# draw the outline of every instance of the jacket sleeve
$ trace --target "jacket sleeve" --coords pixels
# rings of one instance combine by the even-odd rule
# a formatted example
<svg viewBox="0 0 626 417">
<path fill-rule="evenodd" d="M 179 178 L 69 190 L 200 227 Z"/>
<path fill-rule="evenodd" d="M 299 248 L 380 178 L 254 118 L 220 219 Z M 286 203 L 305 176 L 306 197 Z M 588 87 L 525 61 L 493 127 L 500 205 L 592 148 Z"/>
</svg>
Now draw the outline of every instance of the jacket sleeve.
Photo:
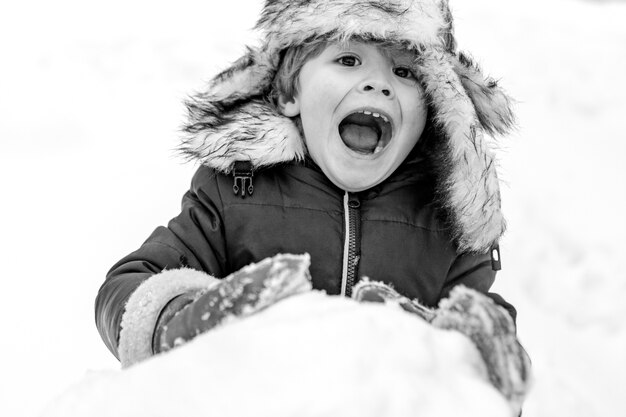
<svg viewBox="0 0 626 417">
<path fill-rule="evenodd" d="M 487 254 L 469 254 L 459 255 L 455 260 L 448 273 L 447 279 L 444 285 L 440 299 L 448 298 L 451 290 L 458 285 L 463 285 L 485 294 L 491 298 L 495 303 L 506 309 L 515 323 L 517 313 L 515 308 L 497 293 L 488 292 L 495 280 L 496 272 L 492 269 L 491 256 L 488 252 Z"/>
<path fill-rule="evenodd" d="M 161 310 L 170 300 L 181 294 L 198 291 L 214 285 L 217 277 L 223 277 L 227 272 L 221 201 L 216 175 L 206 167 L 201 167 L 195 174 L 189 191 L 184 195 L 180 214 L 169 222 L 167 227 L 158 227 L 140 248 L 122 259 L 112 267 L 98 293 L 95 304 L 95 317 L 98 330 L 108 348 L 125 366 L 152 355 L 152 336 Z"/>
</svg>

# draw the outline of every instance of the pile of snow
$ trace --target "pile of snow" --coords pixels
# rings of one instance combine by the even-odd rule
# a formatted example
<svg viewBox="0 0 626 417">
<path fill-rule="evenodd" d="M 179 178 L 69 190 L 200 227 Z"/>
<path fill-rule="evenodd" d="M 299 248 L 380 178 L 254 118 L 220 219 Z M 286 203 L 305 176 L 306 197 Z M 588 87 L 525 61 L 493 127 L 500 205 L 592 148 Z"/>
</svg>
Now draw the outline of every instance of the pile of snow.
<svg viewBox="0 0 626 417">
<path fill-rule="evenodd" d="M 286 417 L 291 416 L 350 416 L 369 417 L 418 415 L 422 417 L 460 416 L 501 417 L 510 415 L 509 405 L 488 382 L 484 365 L 477 350 L 466 337 L 456 332 L 439 330 L 396 306 L 369 303 L 361 304 L 346 298 L 330 297 L 320 292 L 311 292 L 286 299 L 256 315 L 221 326 L 166 354 L 154 357 L 123 371 L 92 373 L 49 407 L 42 417 L 89 417 L 228 416 Z"/>
</svg>

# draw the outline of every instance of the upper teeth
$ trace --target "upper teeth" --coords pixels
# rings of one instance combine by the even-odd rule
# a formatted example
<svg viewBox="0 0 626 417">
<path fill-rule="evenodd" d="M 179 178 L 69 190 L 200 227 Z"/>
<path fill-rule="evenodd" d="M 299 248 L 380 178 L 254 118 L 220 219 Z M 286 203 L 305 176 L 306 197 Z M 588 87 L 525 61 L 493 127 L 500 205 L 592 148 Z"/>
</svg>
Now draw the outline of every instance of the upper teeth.
<svg viewBox="0 0 626 417">
<path fill-rule="evenodd" d="M 358 112 L 367 115 L 371 115 L 378 118 L 382 118 L 385 122 L 389 123 L 389 121 L 387 117 L 378 113 L 372 112 L 366 110 L 362 110 Z"/>
</svg>

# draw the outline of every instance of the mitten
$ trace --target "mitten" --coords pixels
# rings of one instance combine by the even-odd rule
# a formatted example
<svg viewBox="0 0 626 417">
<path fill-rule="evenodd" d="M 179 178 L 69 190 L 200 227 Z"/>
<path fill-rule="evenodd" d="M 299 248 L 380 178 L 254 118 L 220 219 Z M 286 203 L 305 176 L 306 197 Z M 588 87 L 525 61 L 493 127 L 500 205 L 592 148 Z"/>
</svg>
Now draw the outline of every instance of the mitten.
<svg viewBox="0 0 626 417">
<path fill-rule="evenodd" d="M 352 291 L 352 298 L 361 302 L 377 302 L 389 304 L 397 304 L 406 311 L 417 315 L 429 322 L 434 318 L 434 310 L 423 305 L 417 300 L 412 300 L 400 294 L 389 285 L 378 281 L 371 281 L 367 279 L 363 279 L 356 284 Z"/>
<path fill-rule="evenodd" d="M 157 351 L 164 352 L 182 344 L 228 320 L 249 316 L 291 295 L 311 290 L 310 276 L 308 270 L 310 259 L 308 254 L 300 255 L 280 254 L 271 258 L 267 258 L 258 263 L 249 265 L 223 279 L 220 283 L 197 295 L 195 299 L 184 307 L 162 327 L 157 343 Z"/>
<path fill-rule="evenodd" d="M 189 304 L 193 302 L 198 297 L 199 293 L 191 292 L 193 293 L 186 293 L 178 296 L 169 301 L 161 311 L 158 318 L 153 335 L 152 346 L 153 354 L 161 353 L 161 349 L 160 340 L 164 330 L 173 317 Z"/>
<path fill-rule="evenodd" d="M 486 365 L 491 382 L 509 402 L 515 416 L 519 413 L 530 382 L 530 361 L 525 351 L 517 339 L 515 326 L 512 319 L 505 309 L 495 304 L 493 300 L 481 293 L 460 285 L 451 290 L 450 297 L 441 301 L 432 322 L 435 327 L 459 331 L 471 339 L 480 353 Z"/>
</svg>

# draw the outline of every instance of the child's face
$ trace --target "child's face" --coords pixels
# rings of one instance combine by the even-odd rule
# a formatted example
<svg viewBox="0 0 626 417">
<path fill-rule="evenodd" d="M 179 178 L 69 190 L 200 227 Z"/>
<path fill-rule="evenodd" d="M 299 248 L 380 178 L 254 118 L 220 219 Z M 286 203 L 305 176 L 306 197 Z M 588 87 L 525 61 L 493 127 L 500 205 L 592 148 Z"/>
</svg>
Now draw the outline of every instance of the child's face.
<svg viewBox="0 0 626 417">
<path fill-rule="evenodd" d="M 411 70 L 414 55 L 407 51 L 382 49 L 377 45 L 354 41 L 343 45 L 335 43 L 329 44 L 321 54 L 307 61 L 300 71 L 298 94 L 288 102 L 283 101 L 283 113 L 290 117 L 300 115 L 307 147 L 312 158 L 335 185 L 347 191 L 362 191 L 380 183 L 390 176 L 405 159 L 419 139 L 424 129 L 427 115 L 427 109 L 424 92 Z"/>
</svg>

